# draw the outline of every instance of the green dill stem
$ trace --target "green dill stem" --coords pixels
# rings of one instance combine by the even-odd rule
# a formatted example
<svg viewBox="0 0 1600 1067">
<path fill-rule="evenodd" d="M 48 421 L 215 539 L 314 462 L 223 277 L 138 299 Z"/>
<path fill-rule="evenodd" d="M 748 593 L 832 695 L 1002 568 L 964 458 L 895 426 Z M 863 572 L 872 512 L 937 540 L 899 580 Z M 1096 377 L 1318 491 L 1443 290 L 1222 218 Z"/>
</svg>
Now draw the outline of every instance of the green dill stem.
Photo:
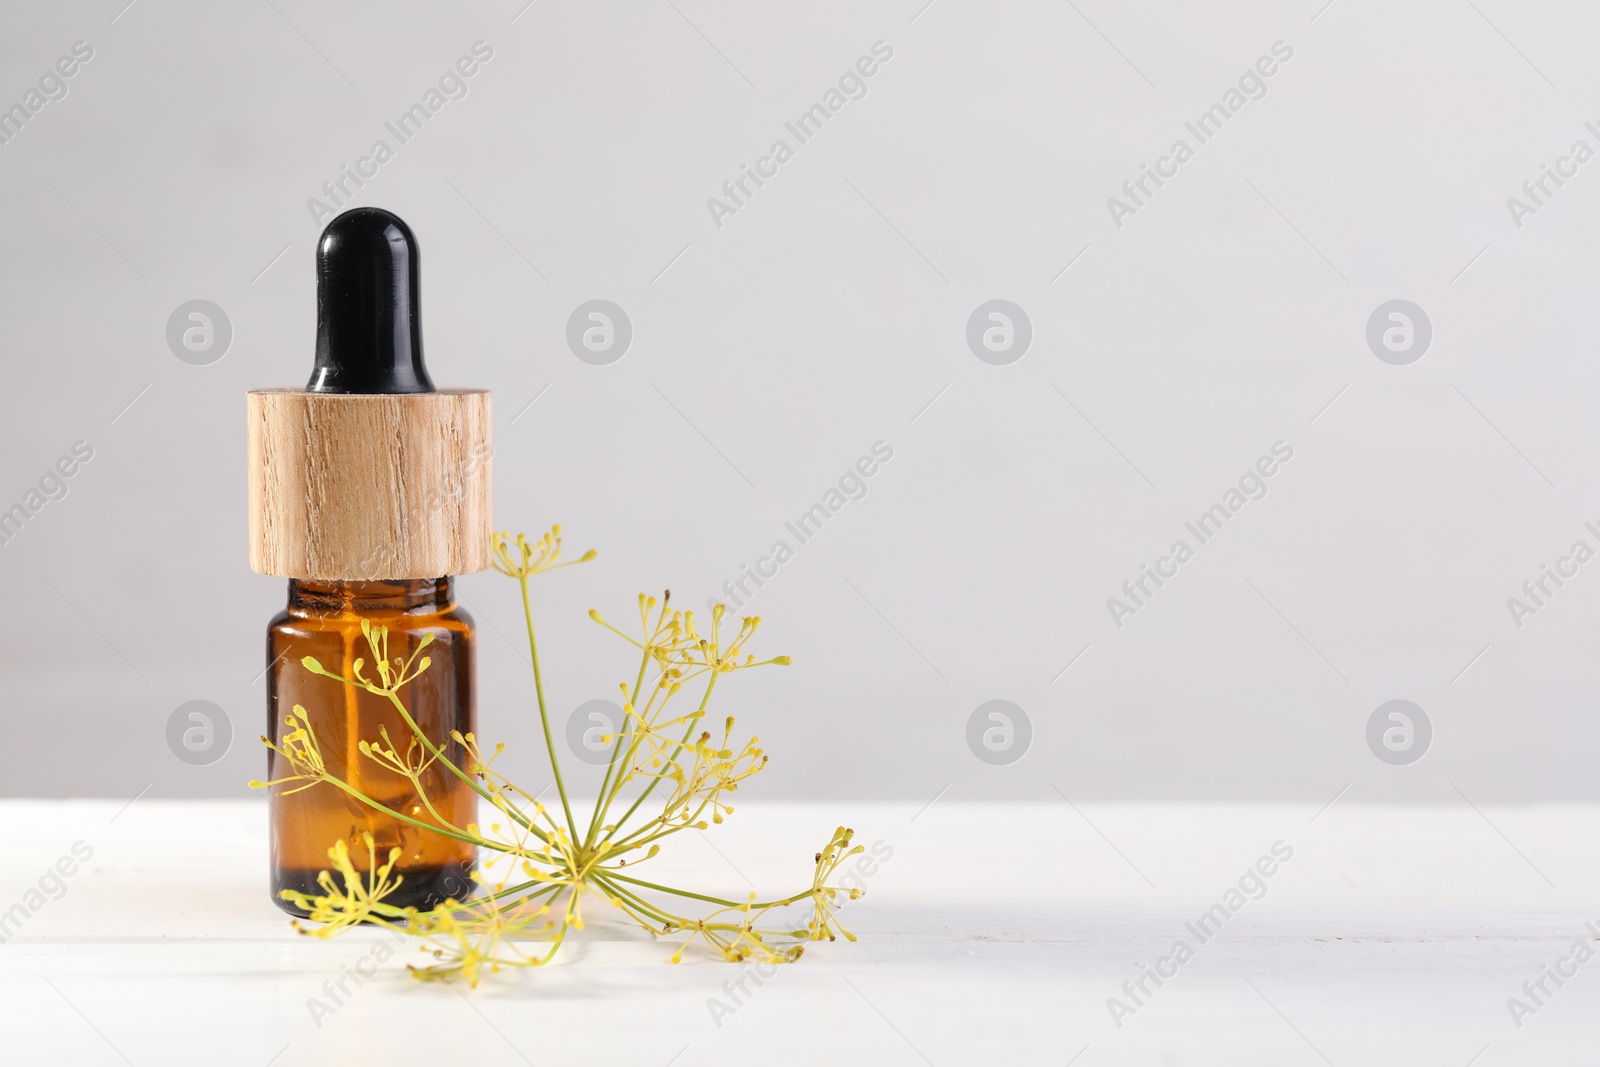
<svg viewBox="0 0 1600 1067">
<path fill-rule="evenodd" d="M 638 910 L 652 914 L 658 921 L 686 932 L 699 928 L 719 932 L 744 932 L 745 924 L 738 922 L 704 922 L 694 919 L 675 915 L 647 902 L 639 896 L 613 884 L 606 883 L 605 888 L 632 902 Z M 776 936 L 792 936 L 794 931 L 787 929 L 761 929 L 751 926 L 751 932 Z M 751 905 L 758 908 L 763 905 Z"/>
<path fill-rule="evenodd" d="M 492 892 L 480 897 L 474 897 L 467 901 L 458 901 L 464 908 L 489 901 L 512 896 L 536 886 L 548 886 L 550 884 L 536 880 L 531 880 L 504 889 Z M 533 893 L 527 899 L 532 899 Z M 418 914 L 428 914 L 424 912 Z"/>
<path fill-rule="evenodd" d="M 710 681 L 694 716 L 690 716 L 690 722 L 683 738 L 675 748 L 668 762 L 673 763 L 685 746 L 699 721 L 698 717 L 704 713 L 714 689 L 718 676 L 716 672 L 712 670 Z M 651 793 L 659 782 L 660 778 L 653 778 L 615 825 L 620 829 L 628 820 Z M 608 809 L 612 798 L 606 798 L 606 808 Z M 620 781 L 612 797 L 622 787 Z M 649 826 L 642 828 L 640 832 L 647 830 Z"/>
<path fill-rule="evenodd" d="M 550 884 L 531 881 L 461 903 L 461 909 L 465 910 L 490 901 L 510 897 L 517 893 L 525 891 L 532 886 L 541 885 L 545 887 L 530 893 L 514 902 L 517 906 L 538 901 L 541 896 L 551 896 L 563 889 L 565 883 Z M 429 913 L 418 913 L 424 915 Z"/>
<path fill-rule="evenodd" d="M 549 952 L 542 958 L 532 953 L 526 959 L 532 962 L 532 966 L 542 966 L 550 961 L 563 944 L 566 933 L 569 927 L 564 921 L 551 944 Z"/>
<path fill-rule="evenodd" d="M 614 872 L 608 872 L 605 877 L 609 880 L 620 880 L 658 891 L 732 908 L 744 909 L 747 904 L 681 890 L 634 878 Z M 753 909 L 765 908 L 788 905 L 811 896 L 813 891 L 808 890 L 783 899 L 765 902 L 752 902 L 748 906 Z"/>
<path fill-rule="evenodd" d="M 461 769 L 440 750 L 417 724 L 394 690 L 384 691 L 413 734 L 420 739 L 426 748 L 457 777 L 464 782 L 482 798 L 494 803 L 490 792 L 478 784 L 471 775 Z M 513 808 L 507 810 L 495 805 L 498 810 L 503 810 L 508 816 L 533 833 L 543 842 L 549 843 L 544 834 L 526 818 Z"/>
<path fill-rule="evenodd" d="M 331 775 L 327 775 L 320 780 L 335 785 L 362 803 L 378 811 L 424 830 L 436 833 L 484 848 L 536 862 L 548 862 L 536 855 L 528 855 L 524 849 L 457 831 L 440 825 L 427 823 L 393 809 L 367 796 L 346 782 Z"/>
<path fill-rule="evenodd" d="M 382 920 L 387 917 L 399 919 L 424 919 L 439 912 L 442 907 L 413 913 L 411 909 L 385 904 L 380 901 L 371 905 L 371 914 L 381 917 L 378 925 L 404 933 L 413 933 L 417 936 L 426 937 L 434 935 L 412 932 L 408 926 L 401 926 Z M 466 911 L 478 905 L 522 892 L 533 886 L 544 884 L 535 881 L 531 881 L 467 901 L 458 901 L 458 907 L 451 911 Z M 542 896 L 552 895 L 564 887 L 564 883 L 545 887 L 514 902 L 519 905 L 536 901 Z"/>
<path fill-rule="evenodd" d="M 519 582 L 528 636 L 538 704 L 541 722 L 554 777 L 557 785 L 570 834 L 575 845 L 579 840 L 566 790 L 562 778 L 548 718 L 545 696 L 543 690 L 528 585 L 528 574 L 520 574 Z"/>
<path fill-rule="evenodd" d="M 594 881 L 603 889 L 632 902 L 637 909 L 652 916 L 663 925 L 682 926 L 688 921 L 648 902 L 636 894 L 614 883 L 604 875 L 596 875 Z"/>
<path fill-rule="evenodd" d="M 642 653 L 641 662 L 630 702 L 633 707 L 637 705 L 650 659 L 650 644 L 647 640 Z M 613 740 L 611 757 L 598 796 L 605 796 L 617 763 L 617 757 L 621 749 L 621 742 L 624 735 L 620 734 Z M 594 807 L 589 828 L 584 843 L 585 849 L 593 847 L 596 834 L 601 824 L 602 806 L 597 803 Z"/>
<path fill-rule="evenodd" d="M 414 736 L 419 739 L 432 755 L 481 797 L 493 803 L 493 799 L 488 791 L 480 786 L 472 777 L 447 758 L 413 719 L 395 691 L 378 688 L 319 668 L 311 672 L 338 681 L 352 688 L 359 687 L 378 695 L 386 696 L 399 713 Z M 544 834 L 519 813 L 513 810 L 506 813 L 514 820 L 536 835 L 542 841 L 548 841 Z"/>
<path fill-rule="evenodd" d="M 372 905 L 369 912 L 369 921 L 376 925 L 402 933 L 406 933 L 408 929 L 406 925 L 389 922 L 388 917 L 404 919 L 408 917 L 405 909 L 398 908 L 380 902 Z M 337 928 L 339 934 L 353 927 L 349 926 L 342 926 Z M 327 929 L 326 925 L 320 929 Z M 305 906 L 303 901 L 300 906 Z"/>
<path fill-rule="evenodd" d="M 436 822 L 443 826 L 458 828 L 451 822 L 443 817 L 437 810 L 421 781 L 421 772 L 408 772 L 406 775 L 412 783 L 418 797 Z"/>
<path fill-rule="evenodd" d="M 649 914 L 639 907 L 637 901 L 620 896 L 615 898 L 616 906 L 628 917 L 655 936 L 666 936 L 671 930 L 672 924 Z"/>
<path fill-rule="evenodd" d="M 670 925 L 683 932 L 701 929 L 718 932 L 742 932 L 746 929 L 743 923 L 733 922 L 714 923 L 678 916 L 650 904 L 637 895 L 607 882 L 606 888 L 631 901 L 640 910 L 651 914 L 665 925 Z M 775 928 L 765 929 L 752 926 L 750 932 L 774 936 L 793 936 L 794 930 Z"/>
<path fill-rule="evenodd" d="M 604 826 L 604 816 L 608 811 L 611 803 L 626 783 L 628 776 L 625 772 L 608 784 L 609 788 L 603 787 L 596 801 L 593 822 L 596 826 Z M 628 745 L 623 759 L 624 765 L 633 763 L 641 744 L 642 737 L 638 729 L 630 727 Z M 656 697 L 664 691 L 658 682 L 657 690 L 646 699 L 646 707 L 641 712 L 634 701 L 634 718 L 642 726 L 651 714 Z M 670 697 L 665 697 L 655 714 L 662 714 Z M 619 828 L 620 824 L 613 824 L 613 833 Z"/>
<path fill-rule="evenodd" d="M 502 847 L 483 839 L 434 824 L 427 823 L 397 811 L 367 796 L 346 782 L 331 775 L 327 775 L 321 780 L 335 785 L 362 803 L 385 814 L 422 829 L 496 851 L 507 851 Z"/>
</svg>

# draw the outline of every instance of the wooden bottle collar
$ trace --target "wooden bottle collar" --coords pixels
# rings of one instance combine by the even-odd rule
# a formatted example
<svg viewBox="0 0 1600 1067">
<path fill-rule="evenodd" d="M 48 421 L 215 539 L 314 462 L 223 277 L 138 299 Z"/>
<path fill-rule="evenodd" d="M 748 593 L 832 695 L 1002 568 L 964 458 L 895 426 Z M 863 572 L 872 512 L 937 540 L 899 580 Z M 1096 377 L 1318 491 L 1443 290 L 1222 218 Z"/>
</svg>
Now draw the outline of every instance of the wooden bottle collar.
<svg viewBox="0 0 1600 1067">
<path fill-rule="evenodd" d="M 490 563 L 492 519 L 492 409 L 488 390 L 458 390 L 405 394 L 344 394 L 270 388 L 248 392 L 250 563 L 255 572 L 286 578 L 330 580 L 414 579 L 463 574 L 485 569 Z"/>
</svg>

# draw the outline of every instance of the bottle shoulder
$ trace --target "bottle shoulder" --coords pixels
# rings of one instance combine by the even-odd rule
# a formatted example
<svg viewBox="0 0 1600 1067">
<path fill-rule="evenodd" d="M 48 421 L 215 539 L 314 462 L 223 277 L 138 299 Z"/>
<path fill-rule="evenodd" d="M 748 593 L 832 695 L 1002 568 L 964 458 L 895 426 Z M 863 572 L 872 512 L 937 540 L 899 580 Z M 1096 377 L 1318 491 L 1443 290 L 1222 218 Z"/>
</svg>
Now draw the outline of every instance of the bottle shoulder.
<svg viewBox="0 0 1600 1067">
<path fill-rule="evenodd" d="M 289 633 L 358 631 L 362 621 L 386 627 L 393 633 L 443 631 L 472 637 L 476 632 L 476 622 L 470 613 L 458 607 L 452 607 L 446 610 L 423 612 L 373 612 L 367 613 L 325 612 L 285 609 L 274 616 L 268 623 L 268 633 Z"/>
</svg>

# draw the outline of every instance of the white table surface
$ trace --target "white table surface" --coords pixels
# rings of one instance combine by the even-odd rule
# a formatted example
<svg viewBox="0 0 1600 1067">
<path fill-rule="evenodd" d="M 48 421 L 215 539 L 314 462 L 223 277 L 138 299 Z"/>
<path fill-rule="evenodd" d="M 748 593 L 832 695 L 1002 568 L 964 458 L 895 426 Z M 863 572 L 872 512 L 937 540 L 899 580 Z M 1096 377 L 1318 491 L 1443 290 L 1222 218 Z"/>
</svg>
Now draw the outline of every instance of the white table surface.
<svg viewBox="0 0 1600 1067">
<path fill-rule="evenodd" d="M 657 871 L 729 895 L 804 888 L 813 854 L 840 820 L 894 851 L 844 917 L 861 941 L 816 945 L 717 1024 L 707 1003 L 739 969 L 693 953 L 672 967 L 669 948 L 605 918 L 543 970 L 505 974 L 472 992 L 410 979 L 397 956 L 331 1015 L 315 1021 L 307 1002 L 374 947 L 374 931 L 329 942 L 296 936 L 266 897 L 264 806 L 254 802 L 164 802 L 145 798 L 124 809 L 119 801 L 0 801 L 0 910 L 7 909 L 80 839 L 94 857 L 0 949 L 0 1063 L 38 1065 L 562 1064 L 1035 1064 L 1420 1065 L 1593 1064 L 1600 1053 L 1600 959 L 1589 961 L 1518 1028 L 1505 1002 L 1600 923 L 1600 808 L 1367 807 L 1346 797 L 1319 815 L 1315 806 L 1031 805 L 824 803 L 792 806 L 749 802 L 707 841 L 689 833 Z M 1118 1028 L 1106 1002 L 1157 958 L 1251 866 L 1280 839 L 1295 851 L 1253 899 Z"/>
</svg>

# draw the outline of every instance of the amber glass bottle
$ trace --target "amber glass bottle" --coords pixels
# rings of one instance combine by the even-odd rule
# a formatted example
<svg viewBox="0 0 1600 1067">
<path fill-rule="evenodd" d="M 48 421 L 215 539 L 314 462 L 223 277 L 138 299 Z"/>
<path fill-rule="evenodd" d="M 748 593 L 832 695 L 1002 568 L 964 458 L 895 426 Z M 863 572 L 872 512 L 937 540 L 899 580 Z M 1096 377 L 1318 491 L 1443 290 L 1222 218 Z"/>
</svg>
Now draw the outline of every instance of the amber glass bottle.
<svg viewBox="0 0 1600 1067">
<path fill-rule="evenodd" d="M 430 667 L 401 691 L 400 697 L 421 730 L 458 766 L 464 766 L 463 753 L 450 734 L 475 730 L 474 659 L 476 641 L 471 618 L 454 603 L 451 577 L 432 580 L 392 581 L 290 581 L 288 605 L 268 626 L 268 737 L 277 744 L 288 712 L 297 704 L 304 708 L 329 771 L 389 808 L 430 824 L 434 821 L 407 779 L 359 753 L 360 741 L 379 741 L 381 727 L 404 753 L 413 734 L 388 699 L 306 671 L 300 660 L 311 655 L 329 670 L 350 677 L 358 659 L 366 660 L 368 678 L 373 657 L 360 623 L 387 627 L 389 657 L 409 658 L 425 635 L 431 634 Z M 467 896 L 474 857 L 469 845 L 397 820 L 362 804 L 334 786 L 325 785 L 271 798 L 272 897 L 288 912 L 303 914 L 279 895 L 283 888 L 315 894 L 317 873 L 328 868 L 327 849 L 343 839 L 358 871 L 371 863 L 363 835 L 373 835 L 380 864 L 394 846 L 403 850 L 394 870 L 404 881 L 386 903 L 430 909 L 450 896 Z M 435 762 L 420 779 L 438 815 L 460 827 L 474 821 L 476 795 L 466 783 Z M 284 758 L 271 754 L 271 778 L 293 773 Z"/>
</svg>

